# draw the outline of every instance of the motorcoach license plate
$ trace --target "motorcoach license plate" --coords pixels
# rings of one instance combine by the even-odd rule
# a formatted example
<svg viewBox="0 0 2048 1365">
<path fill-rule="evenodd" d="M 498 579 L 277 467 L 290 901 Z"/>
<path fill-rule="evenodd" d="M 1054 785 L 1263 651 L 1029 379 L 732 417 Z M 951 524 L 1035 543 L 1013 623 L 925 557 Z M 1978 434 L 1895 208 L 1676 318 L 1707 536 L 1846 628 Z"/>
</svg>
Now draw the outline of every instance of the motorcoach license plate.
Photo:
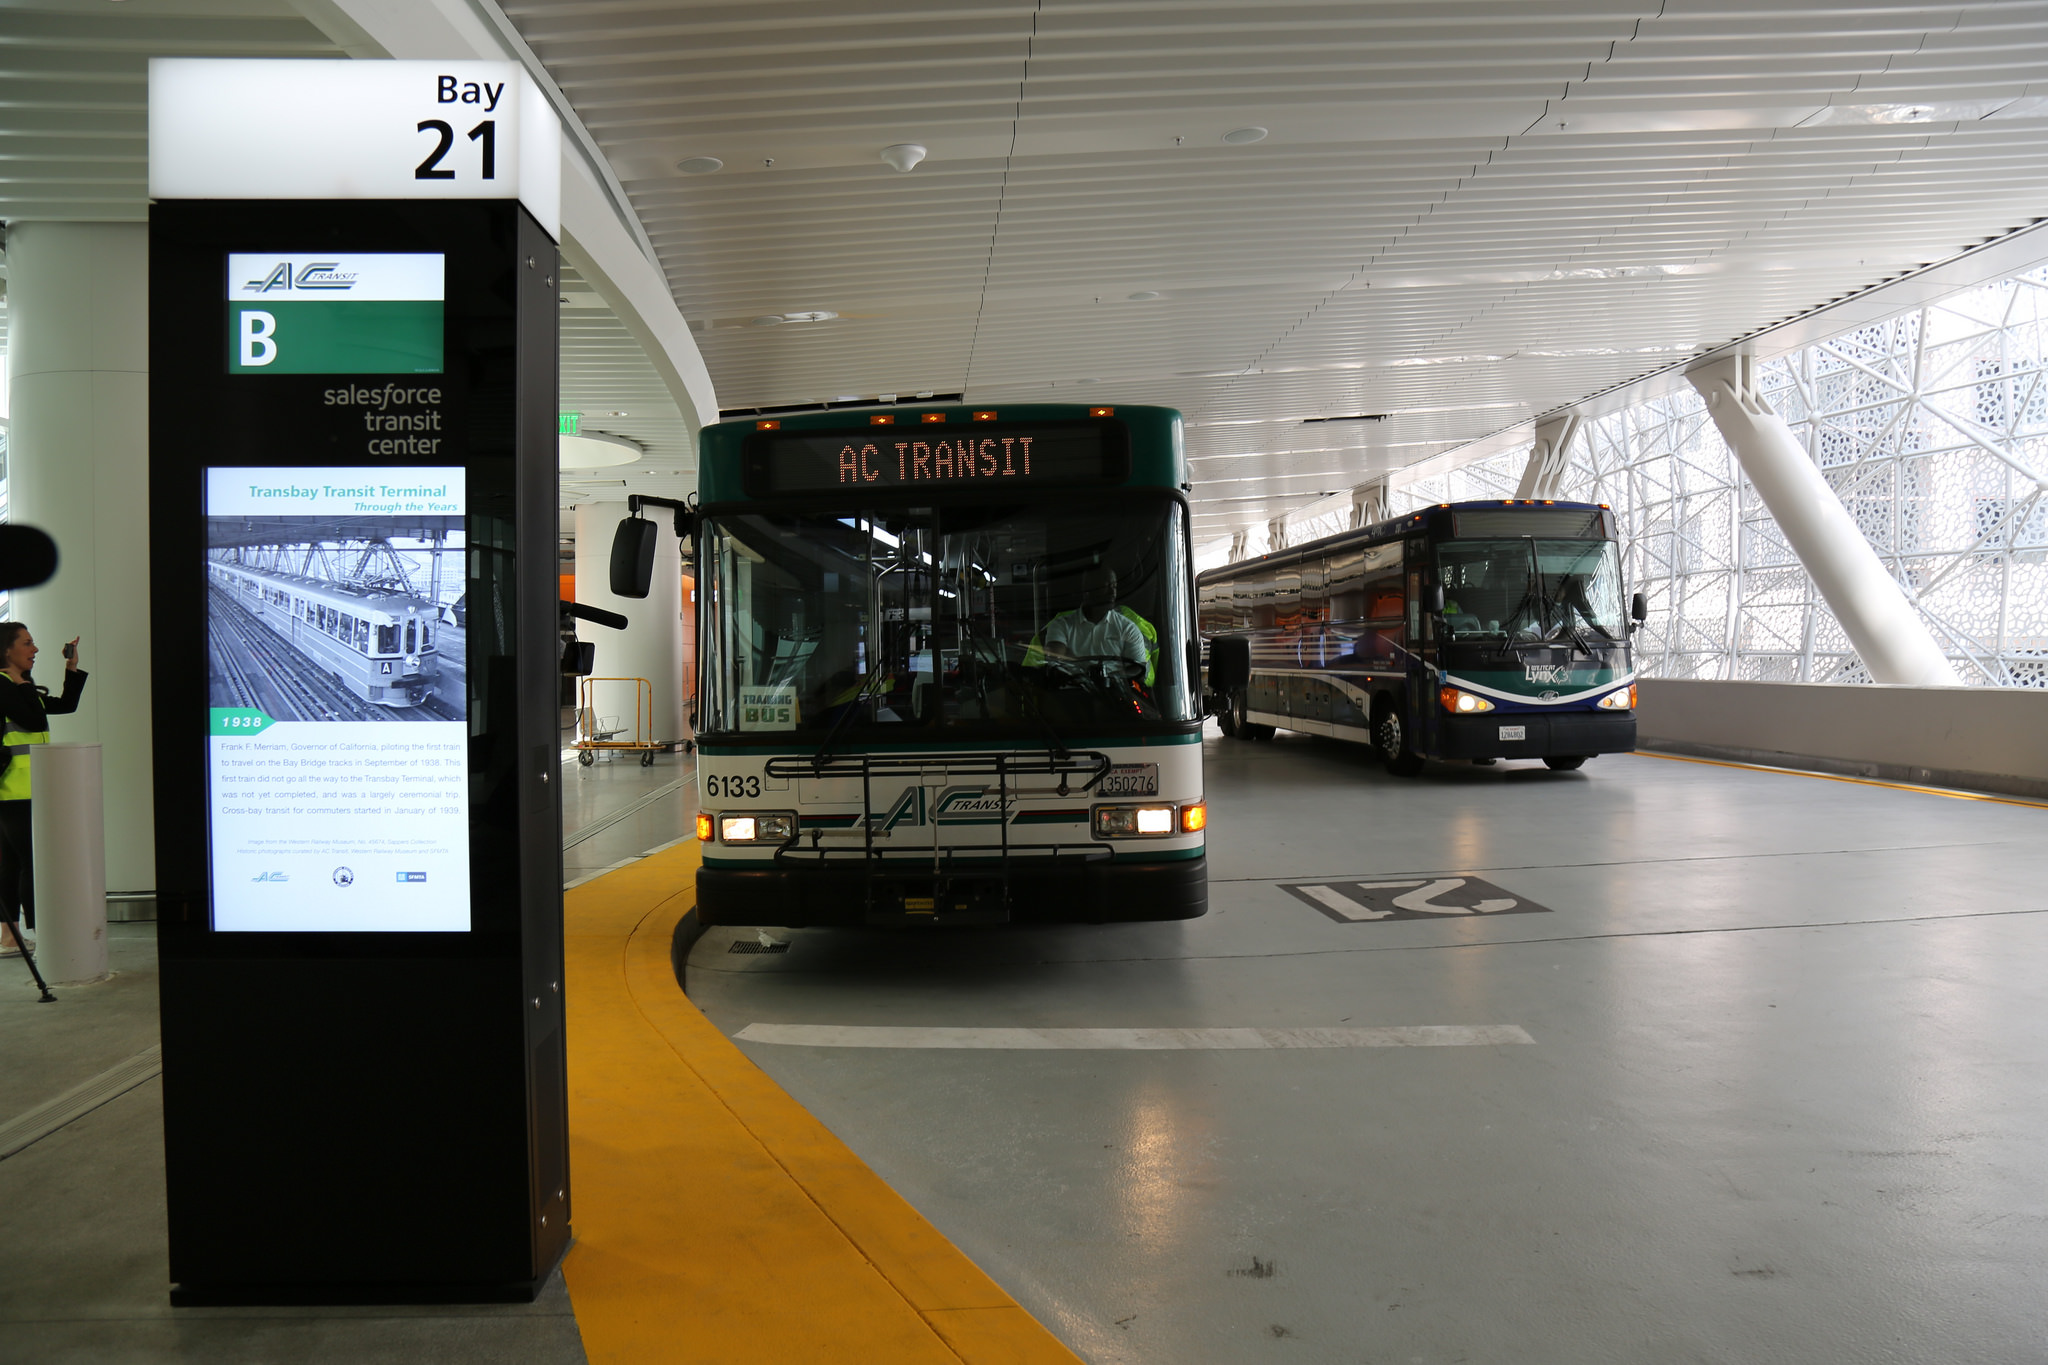
<svg viewBox="0 0 2048 1365">
<path fill-rule="evenodd" d="M 1526 726 L 1520 725 L 1500 725 L 1498 732 L 1498 739 L 1503 742 L 1510 741 L 1526 741 Z"/>
<path fill-rule="evenodd" d="M 1112 766 L 1099 783 L 1097 790 L 1102 796 L 1157 796 L 1159 789 L 1157 764 L 1127 764 Z"/>
</svg>

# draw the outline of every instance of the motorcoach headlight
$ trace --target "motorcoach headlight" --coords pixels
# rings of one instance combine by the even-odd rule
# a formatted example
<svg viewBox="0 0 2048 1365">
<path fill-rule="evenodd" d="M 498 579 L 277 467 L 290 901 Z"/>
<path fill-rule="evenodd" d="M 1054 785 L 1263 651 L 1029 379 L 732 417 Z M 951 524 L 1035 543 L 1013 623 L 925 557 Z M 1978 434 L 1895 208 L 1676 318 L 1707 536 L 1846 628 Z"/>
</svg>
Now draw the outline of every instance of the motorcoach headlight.
<svg viewBox="0 0 2048 1365">
<path fill-rule="evenodd" d="M 796 828 L 796 815 L 789 812 L 725 813 L 718 817 L 719 841 L 726 844 L 781 844 L 789 842 L 794 836 Z"/>
<path fill-rule="evenodd" d="M 1458 688 L 1446 686 L 1441 688 L 1439 693 L 1440 703 L 1445 710 L 1457 714 L 1473 714 L 1494 710 L 1494 703 L 1484 698 Z"/>
<path fill-rule="evenodd" d="M 1637 687 L 1632 683 L 1625 688 L 1615 691 L 1602 698 L 1597 704 L 1599 709 L 1620 710 L 1634 710 L 1637 703 Z"/>
<path fill-rule="evenodd" d="M 1092 813 L 1093 830 L 1097 838 L 1155 837 L 1174 834 L 1176 825 L 1176 813 L 1173 805 L 1107 805 L 1094 807 Z"/>
</svg>

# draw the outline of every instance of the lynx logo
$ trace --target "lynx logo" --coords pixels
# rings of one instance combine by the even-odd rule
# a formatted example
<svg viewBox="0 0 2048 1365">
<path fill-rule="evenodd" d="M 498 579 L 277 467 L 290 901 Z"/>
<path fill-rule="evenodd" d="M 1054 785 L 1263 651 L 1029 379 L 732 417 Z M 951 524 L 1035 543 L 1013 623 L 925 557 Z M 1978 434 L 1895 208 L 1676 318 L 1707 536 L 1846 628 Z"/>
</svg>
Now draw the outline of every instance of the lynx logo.
<svg viewBox="0 0 2048 1365">
<path fill-rule="evenodd" d="M 1566 683 L 1569 679 L 1569 665 L 1543 665 L 1525 662 L 1525 680 L 1530 683 Z"/>
</svg>

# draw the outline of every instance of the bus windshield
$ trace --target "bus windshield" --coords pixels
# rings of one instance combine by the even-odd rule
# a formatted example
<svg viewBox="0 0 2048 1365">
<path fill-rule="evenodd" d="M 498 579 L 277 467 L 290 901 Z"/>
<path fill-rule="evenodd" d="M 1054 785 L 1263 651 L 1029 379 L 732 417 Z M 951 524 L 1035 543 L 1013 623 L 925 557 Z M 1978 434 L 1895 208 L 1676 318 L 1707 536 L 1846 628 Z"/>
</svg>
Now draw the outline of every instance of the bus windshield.
<svg viewBox="0 0 2048 1365">
<path fill-rule="evenodd" d="M 838 514 L 752 513 L 710 516 L 702 533 L 700 564 L 705 601 L 700 731 L 725 735 L 774 732 L 908 739 L 910 730 L 1042 740 L 1181 725 L 1198 719 L 1186 672 L 1187 560 L 1181 507 L 1169 498 L 1128 500 L 856 510 Z"/>
<path fill-rule="evenodd" d="M 1442 542 L 1437 553 L 1445 596 L 1443 620 L 1447 641 L 1476 643 L 1511 649 L 1524 644 L 1572 645 L 1589 652 L 1617 646 L 1627 639 L 1617 549 L 1613 541 L 1522 538 L 1510 540 L 1458 540 Z"/>
</svg>

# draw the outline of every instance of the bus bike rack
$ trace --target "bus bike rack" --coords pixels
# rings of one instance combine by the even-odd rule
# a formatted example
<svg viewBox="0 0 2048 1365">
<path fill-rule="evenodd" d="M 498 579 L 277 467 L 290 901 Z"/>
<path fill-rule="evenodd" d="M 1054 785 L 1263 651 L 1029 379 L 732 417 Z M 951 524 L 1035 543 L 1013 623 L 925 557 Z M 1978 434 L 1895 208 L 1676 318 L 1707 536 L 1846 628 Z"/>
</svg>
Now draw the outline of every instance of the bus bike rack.
<svg viewBox="0 0 2048 1365">
<path fill-rule="evenodd" d="M 1112 759 L 1098 750 L 1063 754 L 987 751 L 937 755 L 901 754 L 859 754 L 819 759 L 780 755 L 765 763 L 764 776 L 805 779 L 859 776 L 862 786 L 859 859 L 863 872 L 865 909 L 869 923 L 927 922 L 948 923 L 1006 922 L 1010 919 L 1012 855 L 1009 841 L 1011 780 L 1029 776 L 1059 777 L 1058 796 L 1086 795 L 1111 771 Z M 933 811 L 929 867 L 923 864 L 924 849 L 904 849 L 904 857 L 892 860 L 876 846 L 876 817 L 871 787 L 875 776 L 920 776 L 934 769 L 942 770 L 946 779 L 993 775 L 999 802 L 997 869 L 958 866 L 968 858 L 986 858 L 986 846 L 946 846 L 941 843 L 942 827 Z M 821 867 L 855 860 L 849 852 L 821 847 L 825 831 L 814 826 L 810 847 L 800 847 L 801 828 L 774 853 L 777 863 L 812 863 Z M 1000 897 L 998 912 L 939 909 L 953 882 L 994 884 Z M 900 909 L 878 906 L 878 891 L 891 877 L 931 878 L 930 896 L 902 895 Z M 1098 861 L 1112 856 L 1107 846 L 1089 844 L 1067 852 L 1055 844 L 1044 860 Z M 1085 775 L 1076 786 L 1071 779 Z"/>
</svg>

